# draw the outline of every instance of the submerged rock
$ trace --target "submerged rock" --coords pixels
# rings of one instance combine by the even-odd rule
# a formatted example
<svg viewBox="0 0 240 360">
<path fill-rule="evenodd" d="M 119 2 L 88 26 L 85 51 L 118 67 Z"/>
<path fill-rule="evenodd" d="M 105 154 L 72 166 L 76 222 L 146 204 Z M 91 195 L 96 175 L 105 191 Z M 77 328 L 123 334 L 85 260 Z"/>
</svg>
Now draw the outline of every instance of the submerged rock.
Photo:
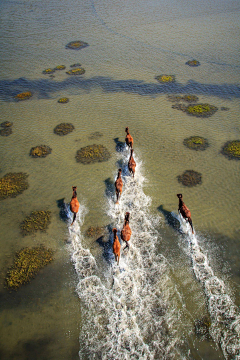
<svg viewBox="0 0 240 360">
<path fill-rule="evenodd" d="M 28 98 L 32 97 L 32 93 L 29 91 L 25 91 L 27 92 L 23 92 L 16 95 L 15 98 L 16 100 L 20 101 L 30 99 Z"/>
<path fill-rule="evenodd" d="M 43 245 L 39 247 L 29 248 L 24 248 L 17 252 L 14 259 L 14 263 L 9 269 L 5 278 L 5 284 L 8 290 L 18 290 L 20 286 L 29 282 L 39 271 L 39 270 L 45 266 L 53 260 L 53 251 L 44 247 Z"/>
<path fill-rule="evenodd" d="M 35 158 L 43 158 L 47 156 L 47 155 L 51 153 L 52 149 L 48 146 L 44 145 L 39 145 L 41 146 L 32 147 L 30 151 L 30 153 L 29 155 Z"/>
<path fill-rule="evenodd" d="M 199 136 L 191 136 L 191 137 L 184 139 L 183 144 L 190 149 L 197 150 L 205 150 L 209 145 L 207 140 Z"/>
<path fill-rule="evenodd" d="M 89 46 L 89 44 L 85 42 L 78 40 L 77 41 L 73 41 L 68 43 L 66 46 L 67 49 L 79 50 L 88 46 Z"/>
<path fill-rule="evenodd" d="M 185 63 L 187 65 L 192 66 L 190 67 L 195 67 L 200 66 L 200 62 L 194 59 L 192 60 L 190 60 Z"/>
<path fill-rule="evenodd" d="M 222 148 L 221 153 L 226 156 L 230 159 L 236 159 L 240 160 L 240 140 L 233 140 L 235 141 L 230 141 L 226 142 Z"/>
<path fill-rule="evenodd" d="M 54 128 L 54 133 L 60 136 L 63 136 L 71 132 L 75 129 L 73 125 L 70 123 L 62 123 L 58 125 Z"/>
<path fill-rule="evenodd" d="M 77 151 L 77 153 L 75 157 L 77 162 L 80 162 L 84 164 L 88 164 L 98 162 L 108 161 L 111 156 L 110 152 L 102 145 L 98 145 L 94 144 L 89 146 L 81 148 L 81 149 Z"/>
<path fill-rule="evenodd" d="M 50 211 L 35 211 L 30 214 L 30 215 L 26 217 L 22 223 L 20 225 L 21 233 L 23 236 L 34 233 L 38 230 L 43 231 L 45 231 L 50 223 L 51 213 Z"/>
<path fill-rule="evenodd" d="M 2 178 L 0 178 L 0 200 L 5 199 L 9 197 L 15 197 L 20 194 L 29 187 L 29 185 L 27 181 L 28 174 L 24 173 L 8 173 Z"/>
<path fill-rule="evenodd" d="M 175 82 L 175 75 L 171 75 L 161 74 L 163 75 L 156 76 L 155 79 L 161 83 L 171 83 Z"/>
<path fill-rule="evenodd" d="M 193 170 L 187 170 L 181 175 L 180 175 L 177 177 L 178 181 L 179 182 L 183 184 L 185 186 L 192 187 L 202 183 L 202 177 L 201 173 L 199 173 Z"/>
</svg>

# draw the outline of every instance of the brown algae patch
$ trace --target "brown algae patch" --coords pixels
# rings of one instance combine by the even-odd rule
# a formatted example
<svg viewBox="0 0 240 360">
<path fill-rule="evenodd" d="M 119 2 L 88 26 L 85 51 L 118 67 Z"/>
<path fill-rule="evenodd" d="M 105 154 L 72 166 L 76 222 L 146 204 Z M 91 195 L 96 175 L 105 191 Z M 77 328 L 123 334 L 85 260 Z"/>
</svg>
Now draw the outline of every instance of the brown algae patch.
<svg viewBox="0 0 240 360">
<path fill-rule="evenodd" d="M 230 141 L 226 142 L 222 148 L 221 153 L 226 156 L 230 159 L 236 159 L 240 160 L 240 140 L 233 140 L 235 141 Z"/>
<path fill-rule="evenodd" d="M 202 177 L 201 173 L 199 173 L 193 170 L 187 170 L 181 175 L 177 176 L 178 182 L 182 183 L 185 186 L 192 187 L 202 183 Z"/>
<path fill-rule="evenodd" d="M 57 71 L 58 70 L 62 70 L 66 69 L 66 66 L 64 65 L 59 65 L 55 67 L 54 70 Z"/>
<path fill-rule="evenodd" d="M 73 125 L 70 123 L 62 123 L 58 125 L 54 128 L 54 133 L 60 136 L 62 136 L 66 135 L 71 132 L 75 129 Z"/>
<path fill-rule="evenodd" d="M 44 145 L 39 145 L 41 146 L 32 147 L 30 151 L 30 153 L 29 155 L 35 158 L 43 158 L 47 156 L 47 155 L 51 153 L 52 149 L 48 146 Z"/>
<path fill-rule="evenodd" d="M 199 136 L 191 136 L 191 137 L 184 139 L 183 144 L 190 149 L 197 150 L 205 150 L 209 145 L 207 139 L 205 139 Z"/>
<path fill-rule="evenodd" d="M 31 96 L 32 98 L 32 93 L 29 91 L 25 91 L 27 92 L 24 92 L 17 94 L 14 98 L 19 101 L 26 100 L 30 98 Z"/>
<path fill-rule="evenodd" d="M 69 98 L 65 97 L 61 98 L 58 100 L 58 103 L 60 103 L 64 104 L 69 102 Z"/>
<path fill-rule="evenodd" d="M 0 125 L 3 129 L 0 130 L 0 135 L 3 136 L 8 136 L 12 134 L 12 127 L 13 123 L 6 121 L 4 123 L 3 121 Z"/>
<path fill-rule="evenodd" d="M 77 153 L 75 157 L 77 162 L 80 162 L 84 164 L 88 164 L 98 162 L 108 161 L 111 156 L 110 152 L 102 145 L 98 145 L 94 144 L 86 147 L 84 147 L 77 151 Z"/>
<path fill-rule="evenodd" d="M 200 62 L 198 60 L 192 59 L 194 60 L 190 60 L 185 63 L 185 64 L 189 66 L 194 67 L 200 66 Z"/>
<path fill-rule="evenodd" d="M 171 83 L 175 82 L 175 75 L 170 75 L 162 74 L 155 77 L 155 79 L 161 83 Z"/>
<path fill-rule="evenodd" d="M 85 42 L 78 40 L 77 41 L 73 41 L 68 43 L 66 46 L 67 49 L 79 50 L 88 46 L 89 46 L 89 44 Z"/>
<path fill-rule="evenodd" d="M 53 74 L 55 71 L 55 69 L 49 68 L 47 69 L 46 69 L 41 73 L 48 75 L 49 74 Z"/>
<path fill-rule="evenodd" d="M 51 211 L 35 211 L 30 214 L 30 215 L 26 217 L 20 225 L 21 233 L 23 236 L 28 235 L 34 233 L 38 230 L 42 231 L 44 232 L 47 228 L 50 222 L 51 215 Z"/>
<path fill-rule="evenodd" d="M 29 283 L 31 279 L 33 279 L 40 270 L 40 269 L 44 267 L 53 260 L 53 251 L 44 247 L 43 245 L 39 247 L 29 248 L 28 247 L 24 248 L 17 252 L 14 259 L 14 263 L 9 269 L 5 278 L 5 284 L 8 290 L 18 290 L 20 286 L 24 284 Z"/>
<path fill-rule="evenodd" d="M 8 173 L 2 178 L 0 178 L 0 200 L 5 199 L 9 197 L 15 197 L 20 194 L 29 187 L 29 185 L 27 181 L 28 174 L 24 173 Z"/>
<path fill-rule="evenodd" d="M 79 68 L 75 68 L 66 72 L 66 74 L 71 75 L 81 75 L 85 73 L 85 69 L 83 68 L 77 67 Z"/>
</svg>

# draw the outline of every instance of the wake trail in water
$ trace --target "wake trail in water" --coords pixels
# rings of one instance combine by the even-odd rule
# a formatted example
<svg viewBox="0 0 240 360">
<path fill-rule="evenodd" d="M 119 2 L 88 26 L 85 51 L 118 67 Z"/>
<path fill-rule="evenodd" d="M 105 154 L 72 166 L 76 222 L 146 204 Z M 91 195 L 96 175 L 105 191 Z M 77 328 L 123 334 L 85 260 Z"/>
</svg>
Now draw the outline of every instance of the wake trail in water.
<svg viewBox="0 0 240 360">
<path fill-rule="evenodd" d="M 191 256 L 193 270 L 197 279 L 200 281 L 203 287 L 207 298 L 208 308 L 211 318 L 210 334 L 216 343 L 220 344 L 224 355 L 226 359 L 231 359 L 240 360 L 240 316 L 239 311 L 227 292 L 224 282 L 215 275 L 209 263 L 207 256 L 202 248 L 199 244 L 200 240 L 198 235 L 192 233 L 190 225 L 183 220 L 182 216 L 171 213 L 180 221 L 182 233 L 186 234 L 186 239 L 188 243 L 190 258 Z"/>
<path fill-rule="evenodd" d="M 148 210 L 152 200 L 144 194 L 143 185 L 145 180 L 141 173 L 141 162 L 134 156 L 137 163 L 135 179 L 129 176 L 127 165 L 130 151 L 126 150 L 119 155 L 119 162 L 121 162 L 123 183 L 123 192 L 118 205 L 114 204 L 116 200 L 113 193 L 107 195 L 105 210 L 111 220 L 113 227 L 117 227 L 119 240 L 124 220 L 125 213 L 130 211 L 130 226 L 132 230 L 132 235 L 130 241 L 130 249 L 124 251 L 122 246 L 119 267 L 115 262 L 112 254 L 109 262 L 105 264 L 106 278 L 100 276 L 96 261 L 88 249 L 82 248 L 81 224 L 87 209 L 82 209 L 75 224 L 69 228 L 72 251 L 72 257 L 79 279 L 77 290 L 82 306 L 82 327 L 80 335 L 80 348 L 79 355 L 81 359 L 179 359 L 183 358 L 177 346 L 181 343 L 176 324 L 180 324 L 181 316 L 181 309 L 174 299 L 177 298 L 176 289 L 171 283 L 166 259 L 161 255 L 157 254 L 155 247 L 160 240 L 156 227 L 160 220 L 158 216 L 152 216 Z M 109 243 L 113 243 L 113 233 L 109 230 Z M 171 306 L 167 305 L 171 302 Z"/>
</svg>

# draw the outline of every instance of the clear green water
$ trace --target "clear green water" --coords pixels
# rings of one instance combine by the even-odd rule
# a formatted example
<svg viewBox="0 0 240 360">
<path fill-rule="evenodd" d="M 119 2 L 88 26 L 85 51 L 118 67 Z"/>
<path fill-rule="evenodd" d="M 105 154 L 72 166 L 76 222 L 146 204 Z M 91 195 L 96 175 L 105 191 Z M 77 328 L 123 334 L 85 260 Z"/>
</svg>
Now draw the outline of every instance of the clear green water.
<svg viewBox="0 0 240 360">
<path fill-rule="evenodd" d="M 182 341 L 190 359 L 222 359 L 223 355 L 214 342 L 198 340 L 193 331 L 194 320 L 200 318 L 207 310 L 202 286 L 195 279 L 185 244 L 165 221 L 164 212 L 157 209 L 177 212 L 177 193 L 182 192 L 187 206 L 191 209 L 194 227 L 197 233 L 204 238 L 203 246 L 215 273 L 224 281 L 235 304 L 240 306 L 239 250 L 239 216 L 240 204 L 239 161 L 229 160 L 219 152 L 226 141 L 240 138 L 239 109 L 239 88 L 238 31 L 239 11 L 237 1 L 219 1 L 217 8 L 214 2 L 195 1 L 187 5 L 183 1 L 115 2 L 72 1 L 68 2 L 42 1 L 1 1 L 1 26 L 0 53 L 2 66 L 0 71 L 1 121 L 13 121 L 13 134 L 8 137 L 0 137 L 0 177 L 9 172 L 25 172 L 29 174 L 29 188 L 17 198 L 0 201 L 0 216 L 1 251 L 0 258 L 1 279 L 0 296 L 1 307 L 0 354 L 3 359 L 78 359 L 79 337 L 83 321 L 81 314 L 81 303 L 75 290 L 78 282 L 66 242 L 69 236 L 67 226 L 60 218 L 56 200 L 64 198 L 67 203 L 71 200 L 71 185 L 77 185 L 80 203 L 84 203 L 88 210 L 82 229 L 83 233 L 91 226 L 109 224 L 105 194 L 107 178 L 114 180 L 117 171 L 116 138 L 124 142 L 126 125 L 134 138 L 136 154 L 142 159 L 142 170 L 147 180 L 143 190 L 152 200 L 150 212 L 161 216 L 163 221 L 158 229 L 161 240 L 158 251 L 166 257 L 172 268 L 171 279 L 180 294 L 185 308 L 186 329 Z M 4 286 L 4 277 L 16 251 L 25 246 L 34 246 L 41 244 L 54 249 L 54 262 L 44 268 L 36 278 L 17 292 L 8 293 Z M 211 118 L 196 118 L 174 109 L 166 96 L 172 93 L 197 95 L 200 102 L 207 102 L 218 107 L 218 111 Z M 52 220 L 47 232 L 21 238 L 19 223 L 33 210 L 51 210 Z M 94 143 L 103 144 L 113 155 L 108 162 L 85 165 L 76 163 L 75 154 L 78 149 Z M 81 77 L 70 77 L 63 71 L 55 72 L 52 79 L 41 73 L 44 69 L 62 64 L 68 68 L 79 61 L 87 72 Z M 202 173 L 202 184 L 188 189 L 177 182 L 177 176 L 190 168 Z M 210 146 L 205 152 L 190 151 L 183 144 L 183 140 L 194 134 L 208 139 Z M 33 159 L 29 156 L 30 148 L 39 145 L 49 145 L 53 152 L 44 159 Z M 62 138 L 53 133 L 53 127 L 62 122 L 71 122 L 76 129 Z M 101 265 L 102 250 L 94 240 L 84 237 L 84 247 L 89 248 Z M 161 74 L 176 74 L 176 84 L 170 87 L 161 85 L 154 78 Z M 89 47 L 78 51 L 64 49 L 67 42 L 80 39 L 89 43 Z M 12 102 L 14 94 L 28 90 L 34 92 L 30 101 Z M 194 58 L 200 61 L 200 67 L 192 68 L 184 63 Z M 63 96 L 71 98 L 68 104 L 60 104 L 56 101 Z M 97 130 L 103 136 L 95 140 L 88 138 Z M 229 111 L 220 111 L 222 106 L 229 107 Z M 171 308 L 175 302 L 168 299 Z"/>
</svg>

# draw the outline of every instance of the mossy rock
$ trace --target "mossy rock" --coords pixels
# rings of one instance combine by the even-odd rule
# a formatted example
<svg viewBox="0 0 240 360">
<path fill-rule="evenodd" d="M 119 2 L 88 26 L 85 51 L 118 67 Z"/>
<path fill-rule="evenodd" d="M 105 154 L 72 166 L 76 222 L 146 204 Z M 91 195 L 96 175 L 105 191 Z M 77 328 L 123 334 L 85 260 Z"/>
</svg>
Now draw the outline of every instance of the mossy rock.
<svg viewBox="0 0 240 360">
<path fill-rule="evenodd" d="M 47 69 L 45 69 L 42 73 L 47 75 L 52 74 L 55 72 L 55 69 L 49 68 Z"/>
<path fill-rule="evenodd" d="M 49 154 L 50 154 L 52 150 L 49 146 L 43 145 L 39 145 L 41 146 L 32 147 L 30 151 L 30 156 L 34 157 L 35 158 L 44 158 Z"/>
<path fill-rule="evenodd" d="M 29 187 L 29 185 L 26 179 L 27 179 L 28 175 L 25 173 L 8 173 L 2 178 L 0 178 L 0 200 L 5 199 L 9 197 L 15 197 L 20 194 Z"/>
<path fill-rule="evenodd" d="M 11 127 L 7 127 L 5 128 L 0 130 L 0 135 L 3 136 L 8 136 L 12 134 L 12 128 Z"/>
<path fill-rule="evenodd" d="M 59 65 L 54 68 L 55 71 L 62 70 L 66 69 L 66 66 L 64 65 Z"/>
<path fill-rule="evenodd" d="M 77 67 L 79 68 L 75 68 L 66 72 L 66 74 L 71 75 L 81 75 L 85 73 L 85 69 L 83 68 Z"/>
<path fill-rule="evenodd" d="M 86 235 L 89 237 L 99 237 L 103 235 L 105 231 L 106 230 L 102 227 L 95 227 L 91 226 L 91 228 L 90 226 L 86 232 Z"/>
<path fill-rule="evenodd" d="M 235 141 L 230 141 L 226 142 L 222 148 L 222 154 L 226 156 L 230 159 L 235 159 L 240 160 L 240 140 L 233 140 Z"/>
<path fill-rule="evenodd" d="M 34 233 L 38 230 L 43 231 L 45 231 L 50 223 L 51 213 L 50 211 L 35 211 L 30 214 L 30 215 L 26 217 L 22 223 L 20 225 L 21 233 L 23 236 Z"/>
<path fill-rule="evenodd" d="M 53 260 L 53 251 L 44 247 L 45 246 L 39 246 L 41 247 L 24 248 L 17 252 L 14 259 L 14 263 L 9 269 L 5 278 L 5 284 L 8 290 L 18 290 L 21 285 L 31 282 L 29 281 L 34 278 L 39 271 Z"/>
<path fill-rule="evenodd" d="M 192 60 L 190 60 L 185 63 L 185 64 L 189 66 L 194 67 L 200 66 L 200 62 L 194 59 Z"/>
<path fill-rule="evenodd" d="M 58 125 L 54 128 L 54 133 L 60 136 L 62 136 L 66 135 L 71 132 L 75 129 L 73 125 L 70 123 L 62 123 Z"/>
<path fill-rule="evenodd" d="M 196 335 L 207 339 L 210 340 L 211 338 L 209 331 L 211 325 L 211 321 L 209 317 L 207 316 L 202 317 L 204 318 L 198 319 L 196 320 L 194 324 L 195 332 Z"/>
<path fill-rule="evenodd" d="M 161 83 L 171 83 L 175 82 L 175 75 L 170 75 L 162 74 L 160 75 L 155 77 L 155 79 Z"/>
<path fill-rule="evenodd" d="M 199 136 L 191 136 L 191 137 L 184 139 L 183 144 L 190 149 L 197 150 L 205 150 L 209 145 L 207 140 Z"/>
<path fill-rule="evenodd" d="M 91 133 L 89 137 L 88 138 L 88 139 L 93 140 L 98 139 L 103 136 L 103 134 L 99 132 L 95 132 Z"/>
<path fill-rule="evenodd" d="M 13 123 L 12 123 L 8 121 L 4 121 L 6 122 L 2 122 L 0 125 L 1 127 L 6 128 L 12 127 Z"/>
<path fill-rule="evenodd" d="M 187 114 L 190 115 L 198 117 L 209 117 L 213 115 L 218 109 L 218 108 L 212 105 L 205 103 L 203 104 L 193 104 L 188 106 L 185 111 L 186 111 Z"/>
<path fill-rule="evenodd" d="M 75 157 L 77 162 L 80 162 L 84 164 L 88 164 L 98 162 L 108 161 L 111 156 L 110 152 L 102 145 L 98 145 L 94 144 L 89 146 L 81 148 L 81 149 L 77 151 L 77 153 Z"/>
<path fill-rule="evenodd" d="M 30 99 L 28 98 L 32 97 L 32 93 L 29 91 L 25 91 L 27 92 L 23 92 L 16 95 L 15 98 L 16 100 L 20 101 Z"/>
<path fill-rule="evenodd" d="M 180 175 L 177 177 L 178 181 L 179 182 L 183 184 L 185 186 L 192 187 L 202 183 L 202 177 L 201 173 L 199 173 L 193 170 L 187 170 L 181 175 Z"/>
<path fill-rule="evenodd" d="M 69 66 L 72 68 L 77 67 L 81 67 L 81 64 L 80 63 L 76 63 Z"/>
<path fill-rule="evenodd" d="M 58 103 L 60 103 L 64 104 L 69 102 L 69 98 L 65 97 L 61 98 L 58 100 Z"/>
<path fill-rule="evenodd" d="M 68 43 L 66 46 L 67 49 L 79 50 L 84 48 L 88 46 L 89 46 L 89 44 L 85 42 L 78 40 L 77 41 L 73 41 Z"/>
</svg>

